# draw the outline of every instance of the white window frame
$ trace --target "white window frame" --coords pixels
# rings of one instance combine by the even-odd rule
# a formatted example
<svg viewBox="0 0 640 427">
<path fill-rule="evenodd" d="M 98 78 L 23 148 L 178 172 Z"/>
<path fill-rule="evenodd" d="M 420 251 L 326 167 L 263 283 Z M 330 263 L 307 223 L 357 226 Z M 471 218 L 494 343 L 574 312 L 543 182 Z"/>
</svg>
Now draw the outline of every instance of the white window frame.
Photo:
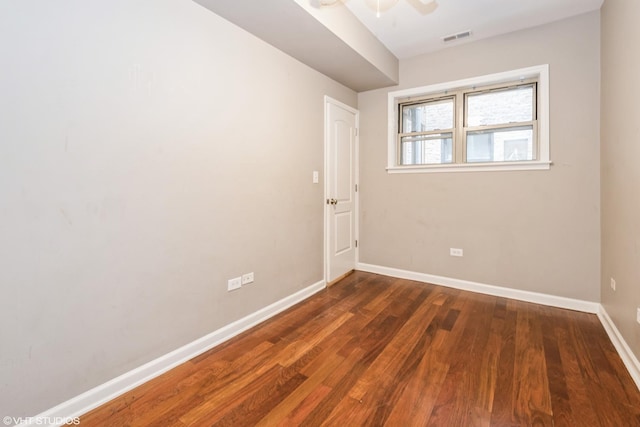
<svg viewBox="0 0 640 427">
<path fill-rule="evenodd" d="M 388 173 L 418 173 L 451 172 L 504 171 L 529 170 L 550 170 L 549 127 L 549 64 L 536 66 L 466 79 L 420 87 L 389 92 L 388 97 L 388 157 L 387 169 Z M 399 104 L 411 97 L 423 97 L 454 90 L 507 83 L 511 83 L 518 80 L 528 80 L 537 79 L 537 151 L 535 160 L 512 162 L 460 163 L 413 165 L 398 165 L 398 158 Z M 461 146 L 462 141 L 454 142 L 454 146 Z"/>
</svg>

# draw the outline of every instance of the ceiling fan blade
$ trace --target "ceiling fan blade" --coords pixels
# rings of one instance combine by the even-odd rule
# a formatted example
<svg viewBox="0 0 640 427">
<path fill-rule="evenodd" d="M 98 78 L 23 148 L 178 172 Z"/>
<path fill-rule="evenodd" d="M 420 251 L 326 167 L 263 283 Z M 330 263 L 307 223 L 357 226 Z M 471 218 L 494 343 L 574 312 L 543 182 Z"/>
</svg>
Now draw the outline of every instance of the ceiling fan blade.
<svg viewBox="0 0 640 427">
<path fill-rule="evenodd" d="M 423 15 L 427 15 L 433 13 L 437 9 L 438 5 L 437 0 L 406 0 L 410 5 L 416 9 L 419 13 Z"/>
</svg>

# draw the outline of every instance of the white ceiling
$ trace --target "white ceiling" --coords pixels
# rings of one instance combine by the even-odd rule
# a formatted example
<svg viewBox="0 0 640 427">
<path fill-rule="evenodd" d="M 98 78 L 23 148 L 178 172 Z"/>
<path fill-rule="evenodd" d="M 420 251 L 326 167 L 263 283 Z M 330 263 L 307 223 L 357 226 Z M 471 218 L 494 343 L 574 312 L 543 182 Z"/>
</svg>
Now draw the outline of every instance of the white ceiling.
<svg viewBox="0 0 640 427">
<path fill-rule="evenodd" d="M 432 5 L 422 6 L 420 11 L 412 5 L 421 6 L 420 0 L 379 0 L 383 8 L 389 2 L 396 4 L 376 18 L 377 0 L 341 0 L 351 11 L 380 41 L 400 59 L 438 50 L 453 45 L 490 37 L 566 18 L 599 9 L 604 0 L 436 0 Z M 442 37 L 461 32 L 471 29 L 472 37 L 447 43 L 442 42 Z M 342 7 L 342 4 L 331 7 Z"/>
<path fill-rule="evenodd" d="M 437 50 L 563 19 L 599 9 L 604 0 L 435 0 L 432 4 L 425 0 L 193 0 L 201 5 L 309 66 L 358 92 L 391 86 L 398 83 L 398 60 Z M 471 37 L 447 43 L 442 42 L 442 37 L 471 30 Z M 392 5 L 377 18 L 375 11 L 378 1 L 382 7 Z M 327 3 L 335 3 L 330 6 L 321 6 Z"/>
</svg>

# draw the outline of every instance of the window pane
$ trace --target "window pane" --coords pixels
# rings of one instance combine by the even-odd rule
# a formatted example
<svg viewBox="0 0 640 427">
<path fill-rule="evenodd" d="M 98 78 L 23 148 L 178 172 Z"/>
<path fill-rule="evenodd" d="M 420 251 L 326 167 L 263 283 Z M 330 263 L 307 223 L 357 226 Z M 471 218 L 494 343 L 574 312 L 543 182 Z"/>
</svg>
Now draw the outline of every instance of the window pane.
<svg viewBox="0 0 640 427">
<path fill-rule="evenodd" d="M 533 86 L 526 86 L 491 92 L 467 95 L 467 126 L 476 126 L 502 124 L 525 122 L 534 120 L 533 113 Z"/>
<path fill-rule="evenodd" d="M 401 158 L 400 165 L 406 165 L 433 164 L 450 163 L 453 161 L 453 146 L 451 133 L 437 134 L 401 137 Z"/>
<path fill-rule="evenodd" d="M 467 137 L 466 150 L 467 162 L 496 162 L 519 161 L 534 160 L 533 139 L 533 126 L 524 126 L 522 127 L 507 128 L 472 132 L 468 132 Z"/>
<path fill-rule="evenodd" d="M 402 133 L 421 132 L 452 129 L 454 121 L 454 104 L 453 99 L 446 99 L 426 103 L 402 106 L 402 114 L 403 126 Z"/>
</svg>

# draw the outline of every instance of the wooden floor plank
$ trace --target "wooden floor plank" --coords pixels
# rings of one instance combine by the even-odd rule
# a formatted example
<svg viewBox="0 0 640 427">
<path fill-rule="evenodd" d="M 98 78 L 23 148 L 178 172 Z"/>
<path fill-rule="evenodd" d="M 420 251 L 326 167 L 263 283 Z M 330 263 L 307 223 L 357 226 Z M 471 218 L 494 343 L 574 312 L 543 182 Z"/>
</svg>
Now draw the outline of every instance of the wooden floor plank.
<svg viewBox="0 0 640 427">
<path fill-rule="evenodd" d="M 514 417 L 520 424 L 529 425 L 551 426 L 553 423 L 552 418 L 551 399 L 549 387 L 549 381 L 544 351 L 543 335 L 539 319 L 530 304 L 523 304 L 518 313 L 516 325 L 516 343 L 514 405 Z"/>
<path fill-rule="evenodd" d="M 479 367 L 483 357 L 482 352 L 485 348 L 491 328 L 481 327 L 492 318 L 493 306 L 489 303 L 484 303 L 474 299 L 466 302 L 461 311 L 463 315 L 458 320 L 452 332 L 457 328 L 460 333 L 460 339 L 455 339 L 456 343 L 454 354 L 443 388 L 439 395 L 428 425 L 438 426 L 448 423 L 452 425 L 481 425 L 481 419 L 485 417 L 479 414 L 475 405 L 479 390 L 480 379 L 482 374 Z M 468 397 L 474 395 L 474 400 Z M 486 417 L 488 422 L 488 413 Z"/>
<path fill-rule="evenodd" d="M 517 313 L 515 310 L 505 309 L 504 316 L 504 320 L 501 325 L 496 322 L 496 327 L 502 329 L 497 331 L 500 335 L 500 342 L 499 359 L 497 363 L 496 384 L 496 389 L 492 403 L 491 420 L 491 425 L 502 426 L 516 425 L 516 421 L 513 415 L 515 376 L 516 333 Z M 493 317 L 499 316 L 501 314 L 497 309 Z"/>
<path fill-rule="evenodd" d="M 431 417 L 432 412 L 449 370 L 451 360 L 449 353 L 457 342 L 455 337 L 464 330 L 462 326 L 454 330 L 453 326 L 442 328 L 443 323 L 451 310 L 460 311 L 461 305 L 452 308 L 453 298 L 438 293 L 433 296 L 433 305 L 437 310 L 436 314 L 425 328 L 423 339 L 424 352 L 414 373 L 410 378 L 403 390 L 400 398 L 392 409 L 386 424 L 390 426 L 403 425 L 426 425 Z M 455 300 L 458 304 L 462 299 Z M 462 325 L 463 320 L 457 324 Z"/>
<path fill-rule="evenodd" d="M 301 425 L 303 421 L 307 418 L 310 412 L 317 406 L 319 402 L 323 400 L 332 389 L 324 385 L 321 384 L 316 388 L 299 404 L 290 412 L 287 415 L 284 419 L 280 421 L 277 425 L 285 427 L 296 427 Z"/>
<path fill-rule="evenodd" d="M 534 426 L 640 426 L 640 394 L 596 316 L 356 271 L 339 282 L 273 318 L 81 417 L 82 426 L 321 426 Z"/>
<path fill-rule="evenodd" d="M 568 389 L 567 378 L 561 356 L 557 331 L 566 329 L 565 323 L 554 318 L 542 312 L 541 317 L 541 326 L 543 330 L 547 332 L 543 337 L 544 349 L 551 402 L 552 411 L 555 425 L 560 426 L 569 426 L 576 425 L 571 406 Z"/>
<path fill-rule="evenodd" d="M 600 423 L 593 407 L 589 404 L 590 398 L 582 373 L 580 363 L 574 351 L 570 336 L 569 323 L 565 321 L 564 326 L 566 327 L 556 329 L 556 334 L 562 367 L 567 385 L 567 393 L 574 425 L 579 426 L 598 426 Z M 556 321 L 562 321 L 562 319 L 556 319 Z"/>
</svg>

